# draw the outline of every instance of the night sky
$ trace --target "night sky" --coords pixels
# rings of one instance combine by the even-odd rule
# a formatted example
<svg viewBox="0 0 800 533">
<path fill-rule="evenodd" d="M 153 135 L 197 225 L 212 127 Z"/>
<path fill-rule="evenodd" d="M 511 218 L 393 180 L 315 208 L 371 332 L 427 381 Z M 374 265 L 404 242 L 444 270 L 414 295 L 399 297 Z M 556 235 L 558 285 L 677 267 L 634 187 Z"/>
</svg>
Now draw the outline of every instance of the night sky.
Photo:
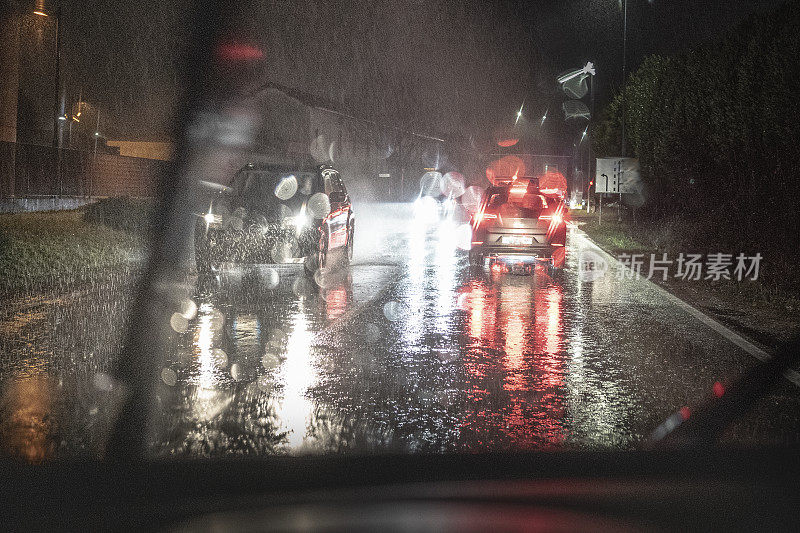
<svg viewBox="0 0 800 533">
<path fill-rule="evenodd" d="M 513 123 L 514 116 L 524 98 L 526 118 L 537 122 L 546 108 L 555 120 L 562 97 L 557 93 L 554 77 L 563 70 L 580 67 L 586 60 L 593 60 L 598 71 L 597 86 L 598 103 L 606 101 L 621 77 L 621 10 L 618 0 L 476 2 L 405 0 L 368 2 L 252 1 L 241 2 L 243 17 L 239 37 L 255 42 L 267 52 L 264 78 L 338 101 L 371 117 L 392 121 L 414 129 L 464 137 Z M 85 98 L 105 111 L 107 129 L 119 135 L 150 137 L 168 134 L 179 89 L 177 70 L 191 19 L 187 1 L 169 2 L 150 0 L 88 0 L 64 4 L 64 60 L 68 92 L 74 100 L 81 89 Z M 703 2 L 698 0 L 629 0 L 628 70 L 652 53 L 675 53 L 711 38 L 754 11 L 779 5 L 777 0 Z M 554 135 L 565 127 L 554 122 Z"/>
</svg>

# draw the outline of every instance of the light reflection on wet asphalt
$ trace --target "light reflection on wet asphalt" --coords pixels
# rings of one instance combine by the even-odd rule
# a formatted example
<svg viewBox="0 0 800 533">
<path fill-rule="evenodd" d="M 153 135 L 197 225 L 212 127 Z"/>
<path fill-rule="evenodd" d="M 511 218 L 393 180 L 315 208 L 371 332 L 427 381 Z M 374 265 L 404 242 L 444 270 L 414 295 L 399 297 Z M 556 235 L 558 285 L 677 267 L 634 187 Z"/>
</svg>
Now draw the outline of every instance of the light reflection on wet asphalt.
<svg viewBox="0 0 800 533">
<path fill-rule="evenodd" d="M 217 278 L 201 280 L 195 298 L 196 312 L 179 326 L 172 358 L 160 369 L 154 452 L 161 456 L 202 456 L 337 452 L 426 452 L 633 447 L 674 410 L 705 398 L 714 382 L 733 378 L 756 361 L 666 299 L 648 281 L 620 280 L 611 275 L 588 283 L 575 274 L 580 252 L 593 245 L 577 234 L 570 239 L 566 272 L 554 278 L 543 272 L 528 276 L 469 273 L 465 252 L 457 248 L 457 227 L 415 224 L 406 206 L 372 205 L 359 208 L 355 258 L 349 271 L 310 280 L 301 274 L 272 273 L 259 266 L 226 268 Z M 63 456 L 79 453 L 97 444 L 103 423 L 95 421 L 104 398 L 95 394 L 98 372 L 107 372 L 124 316 L 124 292 L 117 286 L 74 295 L 60 304 L 39 305 L 31 301 L 13 316 L 3 316 L 5 358 L 1 370 L 7 383 L 50 383 L 47 395 L 40 386 L 4 386 L 2 408 L 7 413 L 54 411 L 29 424 L 27 437 L 4 427 L 4 438 L 37 442 L 31 435 L 47 431 L 58 434 L 45 444 Z M 752 415 L 738 423 L 727 439 L 736 441 L 798 443 L 800 431 L 798 389 L 785 381 Z"/>
</svg>

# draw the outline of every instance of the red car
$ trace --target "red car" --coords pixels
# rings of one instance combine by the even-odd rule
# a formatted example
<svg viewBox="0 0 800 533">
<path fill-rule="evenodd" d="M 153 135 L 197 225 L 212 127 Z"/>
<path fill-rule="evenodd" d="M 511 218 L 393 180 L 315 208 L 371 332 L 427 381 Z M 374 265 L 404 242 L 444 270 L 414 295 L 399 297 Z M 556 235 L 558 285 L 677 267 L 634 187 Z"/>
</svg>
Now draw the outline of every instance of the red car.
<svg viewBox="0 0 800 533">
<path fill-rule="evenodd" d="M 513 272 L 529 272 L 538 262 L 557 268 L 563 268 L 565 261 L 566 229 L 567 208 L 559 190 L 539 189 L 539 181 L 535 178 L 514 178 L 505 183 L 487 188 L 472 220 L 472 244 L 469 256 L 471 266 L 485 268 L 487 259 L 491 269 Z"/>
</svg>

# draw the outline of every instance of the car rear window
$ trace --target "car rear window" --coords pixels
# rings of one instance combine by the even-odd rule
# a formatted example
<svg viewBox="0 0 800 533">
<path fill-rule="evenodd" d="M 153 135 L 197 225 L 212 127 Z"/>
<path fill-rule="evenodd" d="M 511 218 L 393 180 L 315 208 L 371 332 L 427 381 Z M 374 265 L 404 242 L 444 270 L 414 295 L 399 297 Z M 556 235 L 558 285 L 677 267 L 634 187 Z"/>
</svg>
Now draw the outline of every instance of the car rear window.
<svg viewBox="0 0 800 533">
<path fill-rule="evenodd" d="M 490 197 L 486 212 L 509 218 L 538 218 L 542 211 L 546 210 L 548 206 L 547 199 L 543 196 L 539 194 L 532 194 L 528 193 L 518 196 L 505 193 L 499 193 Z"/>
</svg>

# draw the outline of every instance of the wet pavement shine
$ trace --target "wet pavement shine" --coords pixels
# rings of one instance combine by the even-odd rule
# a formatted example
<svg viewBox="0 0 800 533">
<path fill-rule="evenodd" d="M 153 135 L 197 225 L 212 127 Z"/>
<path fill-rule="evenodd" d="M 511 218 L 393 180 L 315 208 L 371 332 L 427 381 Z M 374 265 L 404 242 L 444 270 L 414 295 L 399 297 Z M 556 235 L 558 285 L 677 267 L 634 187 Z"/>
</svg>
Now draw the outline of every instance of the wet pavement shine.
<svg viewBox="0 0 800 533">
<path fill-rule="evenodd" d="M 591 280 L 579 273 L 581 255 L 598 249 L 577 230 L 569 236 L 566 269 L 558 274 L 541 269 L 529 276 L 470 271 L 465 251 L 459 247 L 465 232 L 459 225 L 421 221 L 406 204 L 358 205 L 355 256 L 348 269 L 307 276 L 300 270 L 258 265 L 226 265 L 217 275 L 200 278 L 195 294 L 171 320 L 174 344 L 157 377 L 157 409 L 153 421 L 153 453 L 157 456 L 217 456 L 289 453 L 475 452 L 542 449 L 635 448 L 663 419 L 684 406 L 694 406 L 758 361 L 689 313 L 647 280 L 620 278 L 611 272 Z M 122 335 L 132 284 L 119 279 L 70 293 L 20 299 L 5 306 L 0 323 L 3 355 L 0 437 L 4 451 L 34 461 L 93 453 L 101 447 L 114 413 L 110 372 Z M 797 444 L 800 440 L 800 388 L 785 380 L 750 415 L 736 423 L 723 440 L 737 444 Z"/>
</svg>

